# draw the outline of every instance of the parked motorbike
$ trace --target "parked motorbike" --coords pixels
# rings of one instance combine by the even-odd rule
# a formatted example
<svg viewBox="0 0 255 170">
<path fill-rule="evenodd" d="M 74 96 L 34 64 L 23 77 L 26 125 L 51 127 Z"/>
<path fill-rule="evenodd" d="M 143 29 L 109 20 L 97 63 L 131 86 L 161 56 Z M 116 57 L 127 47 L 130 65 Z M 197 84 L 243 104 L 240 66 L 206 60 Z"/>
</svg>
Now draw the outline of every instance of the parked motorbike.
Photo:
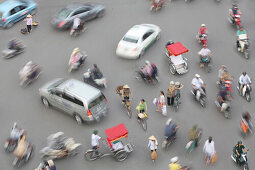
<svg viewBox="0 0 255 170">
<path fill-rule="evenodd" d="M 225 118 L 230 119 L 231 117 L 231 116 L 230 109 L 231 111 L 230 102 L 228 101 L 223 102 L 225 103 L 219 104 L 221 103 L 217 100 L 216 99 L 215 103 L 217 107 L 218 107 L 220 112 L 223 113 L 224 113 Z"/>
<path fill-rule="evenodd" d="M 150 7 L 150 11 L 154 11 L 155 12 L 159 10 L 163 7 L 165 2 L 167 1 L 165 0 L 159 0 L 162 2 L 157 3 L 156 4 L 153 0 L 151 6 Z"/>
<path fill-rule="evenodd" d="M 243 168 L 243 170 L 249 170 L 248 164 L 247 153 L 245 153 L 241 154 L 241 156 L 240 161 L 237 161 L 237 159 L 238 159 L 236 155 L 232 154 L 231 157 L 233 161 Z"/>
<path fill-rule="evenodd" d="M 238 29 L 242 26 L 241 21 L 241 15 L 239 14 L 234 15 L 234 19 L 231 15 L 232 9 L 229 9 L 229 15 L 228 19 L 230 23 L 234 26 L 236 26 L 237 30 Z"/>
<path fill-rule="evenodd" d="M 6 139 L 4 146 L 5 151 L 9 152 L 13 152 L 17 146 L 19 142 L 20 139 L 25 135 L 25 131 L 24 130 L 20 128 L 17 128 L 17 125 L 15 122 L 14 124 L 11 131 L 10 136 L 10 137 Z M 20 137 L 18 138 L 17 139 L 17 134 Z M 15 130 L 13 131 L 14 128 Z M 17 129 L 15 129 L 16 127 Z"/>
<path fill-rule="evenodd" d="M 89 70 L 83 74 L 83 78 L 84 82 L 91 83 L 97 86 L 106 88 L 107 86 L 106 82 L 107 84 L 106 78 L 103 77 L 99 79 L 96 79 L 92 80 L 90 70 Z"/>
<path fill-rule="evenodd" d="M 53 134 L 48 137 L 48 142 L 47 146 L 43 148 L 40 152 L 42 156 L 42 158 L 52 159 L 52 160 L 56 159 L 60 159 L 69 156 L 74 156 L 79 153 L 79 147 L 82 145 L 79 143 L 75 143 L 74 139 L 65 137 L 63 132 L 59 132 L 54 134 Z"/>
<path fill-rule="evenodd" d="M 40 76 L 41 72 L 41 67 L 38 65 L 34 64 L 31 69 L 27 74 L 23 76 L 24 75 L 20 75 L 20 85 L 24 87 L 29 86 L 27 85 L 31 84 Z"/>
<path fill-rule="evenodd" d="M 242 91 L 240 91 L 240 87 L 238 85 L 237 87 L 238 91 L 241 96 L 245 97 L 245 98 L 249 103 L 251 99 L 250 93 L 252 90 L 251 86 L 249 84 L 245 84 L 247 85 L 244 85 Z"/>
<path fill-rule="evenodd" d="M 87 28 L 85 27 L 84 26 L 85 23 L 83 22 L 81 22 L 77 29 L 71 28 L 70 33 L 70 34 L 72 37 L 76 37 L 85 31 Z"/>
<path fill-rule="evenodd" d="M 20 42 L 19 41 L 18 48 L 14 49 L 6 49 L 2 51 L 2 57 L 6 59 L 9 59 L 16 56 L 17 55 L 23 53 L 25 49 L 25 46 Z"/>
<path fill-rule="evenodd" d="M 249 46 L 249 43 L 248 39 L 247 34 L 241 34 L 239 37 L 239 42 L 240 48 L 238 48 L 238 51 L 244 54 L 245 58 L 248 59 L 249 57 L 249 48 L 248 50 Z"/>
<path fill-rule="evenodd" d="M 207 106 L 206 105 L 206 94 L 202 88 L 199 88 L 196 93 L 196 96 L 193 90 L 191 90 L 191 92 L 197 102 L 198 101 L 202 106 L 203 107 Z"/>
<path fill-rule="evenodd" d="M 81 59 L 77 61 L 72 57 L 72 54 L 68 63 L 69 67 L 68 72 L 71 72 L 72 70 L 76 70 L 78 69 L 84 64 L 87 57 L 86 53 L 84 52 L 79 52 L 81 56 Z"/>
</svg>

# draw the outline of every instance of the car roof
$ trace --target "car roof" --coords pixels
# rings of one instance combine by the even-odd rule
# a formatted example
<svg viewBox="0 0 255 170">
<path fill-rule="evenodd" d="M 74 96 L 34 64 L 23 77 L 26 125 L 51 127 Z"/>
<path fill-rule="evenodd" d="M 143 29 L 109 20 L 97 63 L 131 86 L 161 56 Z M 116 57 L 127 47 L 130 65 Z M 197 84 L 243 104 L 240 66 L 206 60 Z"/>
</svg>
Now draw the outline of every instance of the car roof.
<svg viewBox="0 0 255 170">
<path fill-rule="evenodd" d="M 5 12 L 10 10 L 17 6 L 25 4 L 20 1 L 16 0 L 8 0 L 0 4 L 0 10 L 1 12 Z"/>
<path fill-rule="evenodd" d="M 57 89 L 60 89 L 62 91 L 67 92 L 67 94 L 72 95 L 75 97 L 76 97 L 83 101 L 85 100 L 88 101 L 92 100 L 100 94 L 101 94 L 101 91 L 87 84 L 77 80 L 73 79 L 68 79 L 58 86 Z"/>
<path fill-rule="evenodd" d="M 151 28 L 141 25 L 136 25 L 132 27 L 126 34 L 127 36 L 138 37 L 139 37 L 149 30 Z"/>
</svg>

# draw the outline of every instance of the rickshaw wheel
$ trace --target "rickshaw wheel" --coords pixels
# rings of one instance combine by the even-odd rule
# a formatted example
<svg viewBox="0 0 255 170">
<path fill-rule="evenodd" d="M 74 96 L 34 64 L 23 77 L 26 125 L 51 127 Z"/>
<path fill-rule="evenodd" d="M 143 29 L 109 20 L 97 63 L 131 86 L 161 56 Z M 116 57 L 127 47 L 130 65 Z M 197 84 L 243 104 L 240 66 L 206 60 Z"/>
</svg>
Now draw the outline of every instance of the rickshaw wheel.
<svg viewBox="0 0 255 170">
<path fill-rule="evenodd" d="M 120 162 L 125 160 L 127 157 L 127 152 L 125 150 L 121 150 L 117 152 L 114 156 L 116 159 L 116 160 Z"/>
<path fill-rule="evenodd" d="M 85 152 L 84 156 L 86 160 L 94 161 L 94 160 L 98 159 L 98 154 L 97 156 L 96 151 L 92 150 L 88 150 L 90 151 Z"/>
<path fill-rule="evenodd" d="M 169 63 L 169 67 L 170 71 L 173 75 L 176 74 L 176 70 L 174 68 L 171 63 Z"/>
</svg>

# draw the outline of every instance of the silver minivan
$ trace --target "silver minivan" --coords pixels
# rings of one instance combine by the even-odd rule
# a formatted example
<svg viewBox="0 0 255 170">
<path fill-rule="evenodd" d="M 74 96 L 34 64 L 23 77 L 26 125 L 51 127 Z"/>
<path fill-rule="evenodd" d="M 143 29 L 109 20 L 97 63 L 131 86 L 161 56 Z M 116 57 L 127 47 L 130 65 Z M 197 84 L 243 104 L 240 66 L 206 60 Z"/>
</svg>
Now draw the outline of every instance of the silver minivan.
<svg viewBox="0 0 255 170">
<path fill-rule="evenodd" d="M 89 85 L 77 80 L 73 79 L 67 79 L 59 78 L 51 81 L 46 84 L 39 89 L 39 93 L 41 97 L 43 104 L 47 107 L 53 106 L 65 112 L 74 117 L 78 124 L 82 124 L 82 122 L 87 122 L 100 121 L 107 114 L 108 110 L 108 103 L 106 98 L 101 91 Z"/>
</svg>

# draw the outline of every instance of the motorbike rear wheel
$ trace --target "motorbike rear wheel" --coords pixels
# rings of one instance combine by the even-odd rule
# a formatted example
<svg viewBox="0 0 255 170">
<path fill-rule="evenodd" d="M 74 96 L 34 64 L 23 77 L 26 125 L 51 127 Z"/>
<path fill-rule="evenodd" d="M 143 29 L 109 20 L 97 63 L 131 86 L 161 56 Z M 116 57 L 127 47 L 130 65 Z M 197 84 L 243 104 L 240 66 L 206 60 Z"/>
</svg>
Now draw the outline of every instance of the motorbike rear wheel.
<svg viewBox="0 0 255 170">
<path fill-rule="evenodd" d="M 248 49 L 245 48 L 244 51 L 244 55 L 246 59 L 249 59 L 249 56 Z"/>
<path fill-rule="evenodd" d="M 248 93 L 247 92 L 245 96 L 247 101 L 250 102 L 251 100 L 250 94 Z"/>
</svg>

